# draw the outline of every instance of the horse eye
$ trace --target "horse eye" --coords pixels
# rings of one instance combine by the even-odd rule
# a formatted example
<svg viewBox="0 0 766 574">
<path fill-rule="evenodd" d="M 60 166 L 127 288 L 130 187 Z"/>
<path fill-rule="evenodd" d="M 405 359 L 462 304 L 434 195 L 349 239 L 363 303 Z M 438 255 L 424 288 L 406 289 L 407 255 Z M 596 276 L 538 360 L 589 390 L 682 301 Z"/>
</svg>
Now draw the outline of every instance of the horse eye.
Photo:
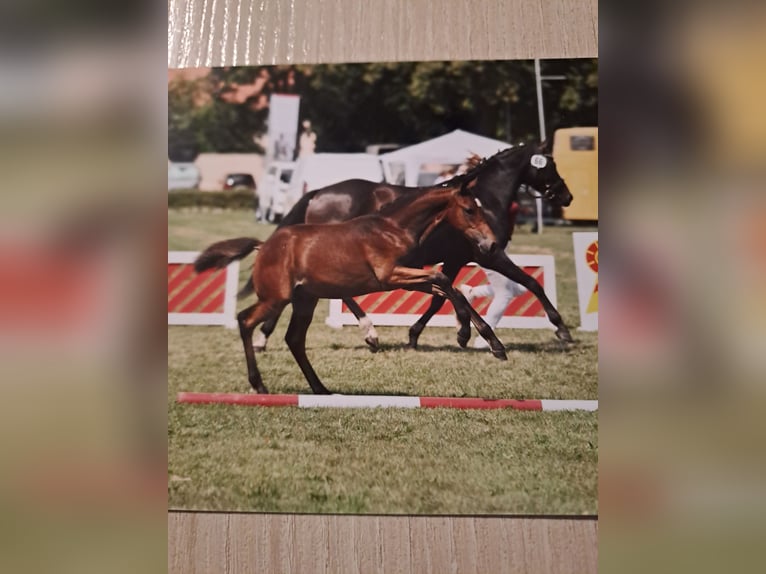
<svg viewBox="0 0 766 574">
<path fill-rule="evenodd" d="M 467 215 L 472 215 L 475 213 L 475 209 L 472 207 L 466 207 L 465 206 L 464 211 Z"/>
</svg>

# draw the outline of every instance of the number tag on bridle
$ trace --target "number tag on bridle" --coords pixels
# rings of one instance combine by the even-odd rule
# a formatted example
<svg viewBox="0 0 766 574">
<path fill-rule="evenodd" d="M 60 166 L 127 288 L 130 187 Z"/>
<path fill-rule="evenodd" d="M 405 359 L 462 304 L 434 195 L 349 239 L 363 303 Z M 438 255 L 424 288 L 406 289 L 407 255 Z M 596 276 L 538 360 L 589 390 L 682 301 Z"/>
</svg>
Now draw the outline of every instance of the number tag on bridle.
<svg viewBox="0 0 766 574">
<path fill-rule="evenodd" d="M 534 154 L 531 159 L 531 165 L 536 168 L 540 169 L 545 167 L 547 164 L 547 158 L 540 154 Z"/>
</svg>

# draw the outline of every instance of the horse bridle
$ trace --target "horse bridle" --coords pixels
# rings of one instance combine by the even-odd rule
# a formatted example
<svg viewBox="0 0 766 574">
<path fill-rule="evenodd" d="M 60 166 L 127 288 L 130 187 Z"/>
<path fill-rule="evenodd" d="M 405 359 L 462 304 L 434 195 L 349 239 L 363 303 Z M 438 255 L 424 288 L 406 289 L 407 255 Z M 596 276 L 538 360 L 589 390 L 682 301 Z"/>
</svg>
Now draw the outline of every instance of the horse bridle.
<svg viewBox="0 0 766 574">
<path fill-rule="evenodd" d="M 549 201 L 555 198 L 556 196 L 555 190 L 562 185 L 565 185 L 563 179 L 560 175 L 555 182 L 549 184 L 545 184 L 545 190 L 541 193 L 528 184 L 524 184 L 527 192 L 533 199 L 542 199 Z M 546 157 L 552 161 L 552 156 L 546 155 Z"/>
<path fill-rule="evenodd" d="M 534 199 L 542 199 L 549 201 L 555 198 L 557 194 L 556 194 L 555 190 L 559 187 L 564 184 L 563 178 L 559 177 L 559 179 L 551 184 L 546 184 L 545 191 L 541 193 L 527 184 L 525 184 L 526 190 Z"/>
</svg>

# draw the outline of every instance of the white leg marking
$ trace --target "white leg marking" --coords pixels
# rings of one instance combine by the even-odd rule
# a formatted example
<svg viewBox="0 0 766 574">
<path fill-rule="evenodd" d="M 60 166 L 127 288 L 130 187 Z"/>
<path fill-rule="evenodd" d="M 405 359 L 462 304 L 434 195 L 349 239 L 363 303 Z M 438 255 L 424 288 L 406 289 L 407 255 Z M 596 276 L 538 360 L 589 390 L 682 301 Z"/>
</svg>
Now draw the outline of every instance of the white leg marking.
<svg viewBox="0 0 766 574">
<path fill-rule="evenodd" d="M 260 348 L 265 349 L 267 342 L 267 338 L 262 331 L 258 330 L 254 338 L 253 346 L 256 348 Z"/>
</svg>

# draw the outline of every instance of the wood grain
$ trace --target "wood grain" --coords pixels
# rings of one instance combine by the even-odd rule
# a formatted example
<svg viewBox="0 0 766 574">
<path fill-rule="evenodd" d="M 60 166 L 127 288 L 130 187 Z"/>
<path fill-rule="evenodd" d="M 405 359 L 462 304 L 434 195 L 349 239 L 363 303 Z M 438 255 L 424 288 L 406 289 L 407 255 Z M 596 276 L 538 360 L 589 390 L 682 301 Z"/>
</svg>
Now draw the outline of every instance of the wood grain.
<svg viewBox="0 0 766 574">
<path fill-rule="evenodd" d="M 185 67 L 290 63 L 362 62 L 366 61 L 593 57 L 597 55 L 597 0 L 243 0 L 168 0 L 168 62 L 170 67 Z"/>
<path fill-rule="evenodd" d="M 168 0 L 168 67 L 417 60 L 597 57 L 598 25 L 597 0 Z M 187 573 L 239 572 L 342 573 L 437 573 L 596 572 L 598 520 L 572 518 L 439 517 L 235 514 L 168 512 L 168 571 Z"/>
<path fill-rule="evenodd" d="M 234 514 L 171 512 L 168 519 L 169 543 L 168 565 L 170 572 L 189 573 L 242 572 L 341 573 L 464 573 L 468 574 L 534 572 L 595 572 L 597 568 L 597 520 L 587 519 L 474 517 L 436 517 Z"/>
</svg>

